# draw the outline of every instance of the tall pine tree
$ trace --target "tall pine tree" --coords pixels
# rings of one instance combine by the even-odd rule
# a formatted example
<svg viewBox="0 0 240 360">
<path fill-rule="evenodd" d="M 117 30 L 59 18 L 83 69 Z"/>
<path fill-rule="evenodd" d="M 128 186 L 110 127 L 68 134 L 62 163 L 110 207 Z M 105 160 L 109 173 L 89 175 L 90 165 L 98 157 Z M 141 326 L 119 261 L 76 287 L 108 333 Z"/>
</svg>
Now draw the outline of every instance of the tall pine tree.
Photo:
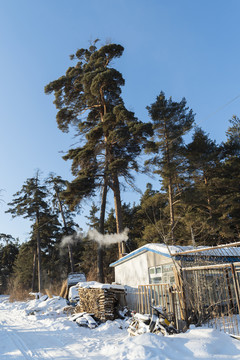
<svg viewBox="0 0 240 360">
<path fill-rule="evenodd" d="M 182 198 L 182 203 L 184 214 L 184 222 L 187 227 L 187 231 L 191 235 L 193 244 L 195 241 L 201 244 L 206 244 L 210 245 L 217 242 L 217 229 L 219 225 L 219 220 L 214 185 L 214 180 L 219 162 L 220 147 L 200 128 L 196 126 L 192 140 L 186 147 L 187 169 L 189 176 L 189 186 L 184 190 Z"/>
<path fill-rule="evenodd" d="M 170 219 L 170 237 L 172 244 L 175 242 L 175 204 L 181 192 L 184 179 L 184 174 L 183 137 L 191 128 L 194 121 L 194 113 L 187 107 L 185 97 L 179 102 L 172 101 L 172 98 L 166 99 L 165 94 L 161 92 L 154 103 L 147 107 L 150 116 L 152 120 L 155 136 L 155 140 L 147 147 L 147 152 L 155 154 L 145 163 L 148 165 L 153 165 L 155 169 L 154 172 L 160 175 L 162 180 L 163 188 L 168 194 L 168 200 Z"/>
<path fill-rule="evenodd" d="M 139 169 L 136 158 L 141 153 L 142 142 L 151 131 L 151 125 L 144 124 L 137 120 L 133 113 L 126 109 L 121 96 L 121 87 L 125 84 L 122 74 L 111 66 L 113 60 L 120 57 L 124 50 L 121 45 L 113 44 L 105 45 L 98 49 L 95 43 L 87 49 L 80 49 L 71 58 L 78 61 L 76 65 L 69 68 L 64 76 L 48 84 L 45 88 L 45 93 L 55 92 L 55 104 L 58 110 L 57 117 L 58 126 L 63 131 L 68 131 L 69 125 L 76 125 L 81 146 L 70 150 L 64 158 L 72 161 L 72 172 L 75 178 L 69 185 L 65 193 L 67 202 L 74 206 L 78 204 L 82 199 L 93 195 L 99 187 L 102 188 L 102 201 L 99 231 L 104 232 L 104 219 L 107 189 L 111 188 L 113 192 L 116 217 L 116 226 L 118 234 L 123 231 L 119 177 L 123 177 L 129 181 L 133 180 L 131 171 Z M 124 248 L 119 247 L 119 255 L 125 252 Z"/>
</svg>

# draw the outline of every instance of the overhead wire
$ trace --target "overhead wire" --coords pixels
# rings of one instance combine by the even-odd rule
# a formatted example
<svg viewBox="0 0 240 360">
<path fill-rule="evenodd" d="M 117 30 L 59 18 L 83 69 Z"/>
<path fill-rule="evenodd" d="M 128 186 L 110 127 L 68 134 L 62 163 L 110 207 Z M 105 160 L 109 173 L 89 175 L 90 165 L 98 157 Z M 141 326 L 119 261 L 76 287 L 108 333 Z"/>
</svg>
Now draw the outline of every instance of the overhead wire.
<svg viewBox="0 0 240 360">
<path fill-rule="evenodd" d="M 200 125 L 199 124 L 203 122 L 207 120 L 220 111 L 239 98 L 240 98 L 240 94 L 236 96 L 232 99 L 220 107 L 213 112 L 208 115 L 204 118 L 198 122 L 198 124 L 194 124 L 193 127 L 196 128 Z M 180 135 L 178 136 L 173 139 L 168 142 L 171 143 L 172 143 L 182 136 L 183 135 Z"/>
<path fill-rule="evenodd" d="M 217 109 L 213 112 L 208 115 L 207 117 L 200 121 L 201 122 L 208 120 L 208 119 L 217 113 L 222 110 L 230 104 L 239 98 L 240 98 L 240 94 L 238 95 L 226 103 L 222 106 Z"/>
</svg>

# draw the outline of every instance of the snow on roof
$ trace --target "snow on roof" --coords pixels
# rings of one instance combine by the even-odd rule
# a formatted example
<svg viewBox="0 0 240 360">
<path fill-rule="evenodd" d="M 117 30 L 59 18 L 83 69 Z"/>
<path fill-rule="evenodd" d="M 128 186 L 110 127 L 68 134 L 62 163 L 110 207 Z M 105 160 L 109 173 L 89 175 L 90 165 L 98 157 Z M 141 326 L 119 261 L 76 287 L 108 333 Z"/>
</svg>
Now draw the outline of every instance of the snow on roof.
<svg viewBox="0 0 240 360">
<path fill-rule="evenodd" d="M 111 264 L 110 263 L 110 267 L 114 267 L 130 259 L 143 253 L 148 251 L 156 253 L 167 257 L 171 257 L 170 252 L 172 254 L 178 251 L 182 251 L 182 246 L 181 248 L 177 246 L 168 246 L 164 244 L 156 243 L 149 243 L 139 248 L 128 254 L 122 258 Z"/>
<path fill-rule="evenodd" d="M 111 284 L 105 284 L 94 281 L 90 281 L 86 282 L 80 282 L 76 285 L 77 287 L 86 288 L 92 288 L 97 289 L 95 288 L 104 289 L 113 289 L 124 290 L 124 286 L 123 285 Z"/>
<path fill-rule="evenodd" d="M 167 245 L 160 243 L 148 243 L 137 249 L 128 254 L 122 258 L 111 264 L 110 263 L 110 267 L 114 267 L 139 255 L 143 253 L 148 251 L 152 252 L 168 257 L 175 256 L 180 252 L 179 256 L 184 256 L 183 252 L 187 252 L 190 251 L 192 256 L 203 256 L 201 255 L 210 256 L 225 256 L 223 257 L 230 256 L 240 256 L 240 248 L 236 247 L 232 247 L 230 252 L 230 248 L 225 248 L 221 245 L 218 250 L 216 247 L 208 247 L 200 246 L 202 247 L 184 246 L 180 246 L 176 245 L 176 246 Z"/>
</svg>

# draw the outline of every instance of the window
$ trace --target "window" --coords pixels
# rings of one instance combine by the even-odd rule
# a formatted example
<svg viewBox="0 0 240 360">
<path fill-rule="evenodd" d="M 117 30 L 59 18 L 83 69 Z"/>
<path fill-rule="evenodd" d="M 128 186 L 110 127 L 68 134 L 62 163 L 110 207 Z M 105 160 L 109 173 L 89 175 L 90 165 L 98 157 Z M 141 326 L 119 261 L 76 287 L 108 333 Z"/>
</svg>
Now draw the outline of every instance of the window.
<svg viewBox="0 0 240 360">
<path fill-rule="evenodd" d="M 153 267 L 149 268 L 149 280 L 150 284 L 162 283 L 161 282 L 162 278 L 161 274 L 162 276 L 162 267 L 160 266 L 156 266 L 158 267 Z"/>
<path fill-rule="evenodd" d="M 171 263 L 168 264 L 160 265 L 153 267 L 149 268 L 149 282 L 150 284 L 165 283 L 172 285 L 176 282 L 175 281 L 173 273 L 173 264 Z"/>
<path fill-rule="evenodd" d="M 149 273 L 150 275 L 154 275 L 155 273 L 155 268 L 149 268 Z"/>
</svg>

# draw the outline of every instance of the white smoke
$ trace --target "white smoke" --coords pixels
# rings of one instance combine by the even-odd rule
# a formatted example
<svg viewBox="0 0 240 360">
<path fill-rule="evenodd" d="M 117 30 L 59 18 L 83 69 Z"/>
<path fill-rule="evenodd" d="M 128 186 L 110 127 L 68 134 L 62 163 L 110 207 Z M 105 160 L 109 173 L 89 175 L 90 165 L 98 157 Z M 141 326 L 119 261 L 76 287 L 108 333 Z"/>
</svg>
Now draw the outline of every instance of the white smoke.
<svg viewBox="0 0 240 360">
<path fill-rule="evenodd" d="M 83 233 L 79 232 L 75 232 L 74 234 L 66 236 L 63 237 L 60 244 L 60 248 L 63 248 L 68 246 L 69 245 L 73 245 L 82 240 L 83 236 Z"/>
<path fill-rule="evenodd" d="M 106 234 L 104 235 L 100 233 L 95 229 L 89 230 L 87 234 L 88 238 L 93 241 L 97 242 L 100 246 L 109 246 L 113 244 L 119 243 L 123 241 L 127 241 L 128 239 L 128 235 L 129 229 L 125 228 L 123 232 L 119 234 Z M 65 248 L 69 245 L 73 245 L 77 242 L 82 240 L 84 236 L 82 232 L 77 232 L 72 235 L 64 236 L 61 241 L 60 246 L 61 249 Z"/>
<path fill-rule="evenodd" d="M 104 246 L 109 246 L 113 244 L 119 243 L 123 241 L 127 241 L 128 239 L 128 235 L 129 229 L 127 228 L 125 228 L 123 232 L 119 234 L 106 234 L 104 235 L 100 233 L 95 229 L 89 230 L 88 233 L 88 238 L 91 240 L 96 242 L 101 246 L 106 245 Z"/>
<path fill-rule="evenodd" d="M 60 246 L 62 248 L 63 248 L 69 245 L 73 245 L 74 241 L 74 239 L 72 235 L 68 235 L 70 236 L 64 236 L 61 241 Z"/>
</svg>

